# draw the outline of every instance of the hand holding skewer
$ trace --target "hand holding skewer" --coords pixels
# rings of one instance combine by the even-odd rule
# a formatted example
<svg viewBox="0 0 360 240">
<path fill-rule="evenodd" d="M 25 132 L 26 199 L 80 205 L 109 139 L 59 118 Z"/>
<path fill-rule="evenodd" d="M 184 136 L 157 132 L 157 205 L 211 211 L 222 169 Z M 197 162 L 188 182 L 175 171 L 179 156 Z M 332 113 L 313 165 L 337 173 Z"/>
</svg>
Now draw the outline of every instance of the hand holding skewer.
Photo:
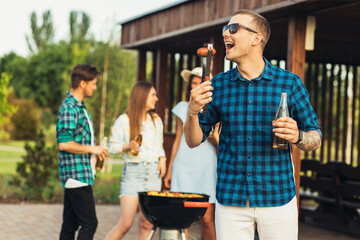
<svg viewBox="0 0 360 240">
<path fill-rule="evenodd" d="M 198 49 L 197 52 L 198 56 L 202 57 L 203 59 L 203 65 L 202 82 L 207 81 L 211 82 L 210 81 L 210 71 L 212 56 L 215 55 L 216 51 L 213 47 L 213 44 L 208 43 L 204 45 L 204 47 Z M 207 110 L 207 102 L 200 111 L 201 113 L 205 113 Z"/>
</svg>

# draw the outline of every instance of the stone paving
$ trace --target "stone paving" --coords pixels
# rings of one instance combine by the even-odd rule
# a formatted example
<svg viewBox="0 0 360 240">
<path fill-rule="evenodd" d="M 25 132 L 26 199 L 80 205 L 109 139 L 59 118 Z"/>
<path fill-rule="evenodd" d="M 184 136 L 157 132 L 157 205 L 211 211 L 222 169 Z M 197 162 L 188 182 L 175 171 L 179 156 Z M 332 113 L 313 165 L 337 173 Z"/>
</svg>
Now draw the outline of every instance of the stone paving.
<svg viewBox="0 0 360 240">
<path fill-rule="evenodd" d="M 63 206 L 60 204 L 53 204 L 49 205 L 41 204 L 0 204 L 0 240 L 57 240 L 62 220 L 62 210 Z M 120 207 L 117 205 L 97 205 L 96 207 L 99 223 L 94 240 L 102 240 L 117 222 L 120 214 Z M 300 223 L 299 230 L 300 228 L 299 240 L 354 240 L 358 238 L 349 237 L 349 236 L 313 227 L 312 226 Z M 200 228 L 199 223 L 194 223 L 189 232 L 189 240 L 200 240 Z M 136 240 L 137 228 L 137 219 L 132 228 L 123 240 Z M 158 234 L 157 233 L 153 239 L 159 239 Z"/>
<path fill-rule="evenodd" d="M 62 221 L 62 213 L 63 205 L 59 204 L 51 204 L 47 205 L 43 204 L 0 204 L 0 240 L 54 240 L 58 239 L 60 229 Z M 119 219 L 120 213 L 120 207 L 117 205 L 97 205 L 96 208 L 99 224 L 95 235 L 94 240 L 102 240 L 111 229 L 115 226 Z M 135 240 L 137 236 L 137 226 L 138 217 L 137 217 L 131 229 L 123 239 L 126 240 Z M 189 235 L 190 240 L 195 240 L 199 238 L 199 224 L 195 223 L 190 230 Z M 158 239 L 158 230 L 153 239 Z"/>
</svg>

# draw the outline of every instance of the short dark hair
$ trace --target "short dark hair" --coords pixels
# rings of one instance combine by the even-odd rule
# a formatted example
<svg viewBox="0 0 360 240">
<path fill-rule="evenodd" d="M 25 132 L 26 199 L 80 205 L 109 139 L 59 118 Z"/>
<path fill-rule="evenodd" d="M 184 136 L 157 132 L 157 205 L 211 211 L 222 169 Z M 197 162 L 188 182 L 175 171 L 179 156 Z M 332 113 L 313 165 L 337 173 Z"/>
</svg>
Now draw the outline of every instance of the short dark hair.
<svg viewBox="0 0 360 240">
<path fill-rule="evenodd" d="M 241 9 L 237 11 L 232 15 L 234 16 L 239 14 L 252 16 L 253 18 L 252 22 L 254 23 L 257 29 L 254 29 L 262 34 L 264 38 L 261 44 L 262 44 L 263 49 L 264 49 L 270 37 L 271 31 L 270 25 L 266 19 L 266 18 L 259 14 L 253 11 L 246 9 Z"/>
<path fill-rule="evenodd" d="M 96 67 L 93 66 L 88 64 L 77 64 L 73 69 L 71 73 L 71 88 L 75 89 L 78 88 L 79 84 L 80 84 L 81 80 L 88 81 L 90 81 L 97 77 L 99 74 L 100 76 L 100 72 L 97 71 Z"/>
</svg>

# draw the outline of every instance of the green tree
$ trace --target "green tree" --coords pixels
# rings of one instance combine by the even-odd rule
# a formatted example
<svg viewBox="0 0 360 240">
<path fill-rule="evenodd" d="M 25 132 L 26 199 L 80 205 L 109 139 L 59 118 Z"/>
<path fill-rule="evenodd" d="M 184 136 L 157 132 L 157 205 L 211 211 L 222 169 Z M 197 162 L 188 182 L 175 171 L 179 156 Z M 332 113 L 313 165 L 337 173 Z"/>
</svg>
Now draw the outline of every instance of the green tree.
<svg viewBox="0 0 360 240">
<path fill-rule="evenodd" d="M 132 88 L 136 81 L 136 52 L 129 50 L 122 50 L 119 46 L 114 44 L 115 45 L 110 45 L 107 75 L 108 73 L 106 105 L 105 116 L 105 135 L 110 134 L 110 129 L 113 123 L 119 115 L 125 111 L 127 106 L 127 102 Z M 103 81 L 100 78 L 98 82 L 98 91 L 95 92 L 93 97 L 86 100 L 87 106 L 92 115 L 96 133 L 99 134 L 100 118 L 101 98 Z M 94 50 L 89 52 L 84 62 L 94 65 L 103 73 L 104 71 L 104 65 L 106 52 L 108 45 L 107 43 L 99 42 L 94 46 Z"/>
<path fill-rule="evenodd" d="M 8 94 L 9 96 L 8 84 L 11 78 L 11 75 L 6 72 L 2 72 L 0 76 L 0 139 L 4 140 L 8 140 L 9 135 L 8 134 L 5 130 L 5 125 L 9 122 L 12 115 L 16 112 L 17 108 L 11 104 L 8 103 Z"/>
<path fill-rule="evenodd" d="M 70 41 L 72 42 L 76 42 L 83 43 L 87 41 L 88 30 L 89 30 L 91 23 L 91 19 L 89 15 L 84 12 L 72 11 L 71 10 L 69 19 L 70 27 Z M 79 15 L 81 15 L 81 19 L 79 21 Z"/>
<path fill-rule="evenodd" d="M 53 24 L 52 15 L 50 10 L 48 10 L 44 12 L 42 16 L 42 20 L 43 20 L 41 25 L 38 24 L 37 16 L 35 12 L 32 12 L 31 16 L 30 16 L 32 35 L 32 39 L 33 43 L 31 43 L 30 39 L 26 34 L 26 40 L 30 51 L 33 53 L 37 51 L 41 51 L 42 50 L 50 44 L 53 43 L 54 36 L 55 34 Z"/>
<path fill-rule="evenodd" d="M 19 56 L 15 53 L 14 52 L 10 52 L 9 54 L 4 55 L 1 59 L 1 72 L 5 71 L 12 75 L 12 77 L 9 82 L 9 86 L 12 86 L 15 94 L 17 98 L 27 98 L 32 90 L 27 87 L 26 88 L 27 82 L 27 77 L 28 61 L 26 58 Z"/>
<path fill-rule="evenodd" d="M 90 49 L 94 43 L 94 40 L 90 38 L 88 33 L 91 23 L 91 19 L 89 15 L 84 12 L 72 11 L 71 10 L 69 19 L 70 35 L 70 43 L 72 52 L 72 56 L 73 60 L 72 64 L 75 65 L 83 62 Z"/>
<path fill-rule="evenodd" d="M 30 57 L 27 75 L 28 73 L 28 80 L 26 85 L 31 91 L 27 98 L 34 99 L 41 108 L 49 108 L 53 114 L 57 114 L 60 105 L 63 97 L 65 96 L 64 81 L 65 73 L 71 71 L 71 51 L 68 44 L 65 42 L 60 42 L 62 43 L 49 45 L 48 47 L 37 54 Z"/>
</svg>

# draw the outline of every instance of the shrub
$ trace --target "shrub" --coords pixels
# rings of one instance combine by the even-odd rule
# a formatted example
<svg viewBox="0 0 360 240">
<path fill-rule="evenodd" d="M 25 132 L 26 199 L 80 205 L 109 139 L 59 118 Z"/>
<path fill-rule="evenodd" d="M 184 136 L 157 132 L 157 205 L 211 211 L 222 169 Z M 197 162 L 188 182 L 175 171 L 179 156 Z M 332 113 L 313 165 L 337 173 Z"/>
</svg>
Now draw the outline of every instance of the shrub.
<svg viewBox="0 0 360 240">
<path fill-rule="evenodd" d="M 22 200 L 24 193 L 23 195 L 22 189 L 19 188 L 21 187 L 15 186 L 14 186 L 11 184 L 12 180 L 12 176 L 6 175 L 0 175 L 0 193 L 1 191 L 0 198 L 0 202 L 13 203 L 18 203 Z"/>
<path fill-rule="evenodd" d="M 13 139 L 22 140 L 33 140 L 38 130 L 40 124 L 41 118 L 41 110 L 36 104 L 33 100 L 21 99 L 13 99 L 13 104 L 18 106 L 18 111 L 12 116 L 11 121 L 13 125 L 13 129 L 11 134 Z"/>
<path fill-rule="evenodd" d="M 43 131 L 40 131 L 35 137 L 35 146 L 31 147 L 27 142 L 25 146 L 26 154 L 23 158 L 22 162 L 17 163 L 17 170 L 18 176 L 14 176 L 13 181 L 14 185 L 21 186 L 26 194 L 26 200 L 41 200 L 48 201 L 52 198 L 55 193 L 55 186 L 60 184 L 55 184 L 58 174 L 57 161 L 58 152 L 56 146 L 48 147 L 45 146 L 45 137 Z"/>
</svg>

